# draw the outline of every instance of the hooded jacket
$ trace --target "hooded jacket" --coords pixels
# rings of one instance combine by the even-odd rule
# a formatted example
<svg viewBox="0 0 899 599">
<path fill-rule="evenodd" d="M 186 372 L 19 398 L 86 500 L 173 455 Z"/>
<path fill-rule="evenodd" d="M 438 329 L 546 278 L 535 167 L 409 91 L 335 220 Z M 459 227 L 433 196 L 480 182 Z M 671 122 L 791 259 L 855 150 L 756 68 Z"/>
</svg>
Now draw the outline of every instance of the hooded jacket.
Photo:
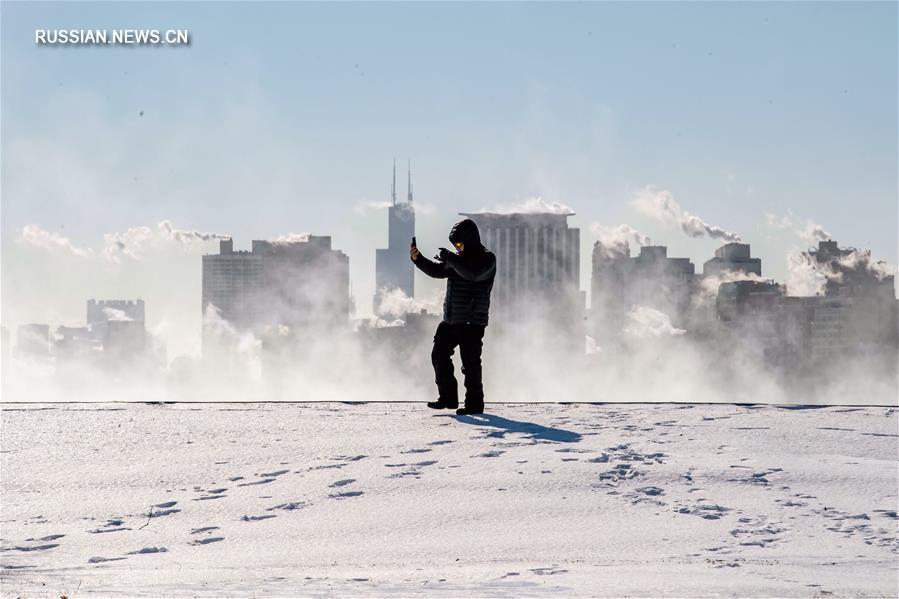
<svg viewBox="0 0 899 599">
<path fill-rule="evenodd" d="M 417 268 L 429 276 L 435 278 L 447 278 L 447 285 L 443 308 L 443 321 L 452 324 L 487 325 L 490 302 L 490 296 L 496 272 L 496 260 L 494 254 L 483 246 L 477 226 L 471 219 L 465 219 L 455 224 L 449 235 L 451 243 L 462 242 L 465 246 L 460 254 L 445 253 L 445 261 L 432 261 L 419 254 L 418 259 L 413 261 Z"/>
</svg>

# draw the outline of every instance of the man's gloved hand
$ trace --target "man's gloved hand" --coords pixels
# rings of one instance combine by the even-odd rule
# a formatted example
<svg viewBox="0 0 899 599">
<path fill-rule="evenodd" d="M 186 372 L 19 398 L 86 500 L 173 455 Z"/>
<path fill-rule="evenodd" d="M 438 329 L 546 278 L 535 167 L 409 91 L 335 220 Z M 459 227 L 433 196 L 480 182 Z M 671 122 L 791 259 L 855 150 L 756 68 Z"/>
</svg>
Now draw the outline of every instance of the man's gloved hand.
<svg viewBox="0 0 899 599">
<path fill-rule="evenodd" d="M 448 259 L 448 257 L 454 255 L 447 249 L 442 247 L 438 249 L 438 253 L 437 258 L 442 261 L 446 262 Z"/>
</svg>

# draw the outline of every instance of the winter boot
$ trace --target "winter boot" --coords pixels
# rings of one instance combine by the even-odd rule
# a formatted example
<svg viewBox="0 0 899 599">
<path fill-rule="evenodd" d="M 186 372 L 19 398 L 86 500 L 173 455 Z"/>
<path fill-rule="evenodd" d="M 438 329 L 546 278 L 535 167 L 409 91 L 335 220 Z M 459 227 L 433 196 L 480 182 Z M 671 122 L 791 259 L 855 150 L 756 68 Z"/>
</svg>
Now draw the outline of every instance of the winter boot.
<svg viewBox="0 0 899 599">
<path fill-rule="evenodd" d="M 438 399 L 437 401 L 433 402 L 428 402 L 427 405 L 429 408 L 436 409 L 454 409 L 458 408 L 458 402 L 447 402 L 442 399 Z"/>
</svg>

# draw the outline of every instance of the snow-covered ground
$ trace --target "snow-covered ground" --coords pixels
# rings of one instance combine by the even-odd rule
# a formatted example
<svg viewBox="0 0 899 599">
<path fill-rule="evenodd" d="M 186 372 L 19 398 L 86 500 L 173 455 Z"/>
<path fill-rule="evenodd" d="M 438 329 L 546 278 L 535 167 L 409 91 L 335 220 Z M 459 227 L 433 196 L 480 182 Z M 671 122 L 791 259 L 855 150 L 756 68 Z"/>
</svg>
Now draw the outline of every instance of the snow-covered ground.
<svg viewBox="0 0 899 599">
<path fill-rule="evenodd" d="M 2 534 L 0 555 L 2 596 L 420 595 L 445 596 L 894 596 L 899 595 L 897 521 L 899 411 L 895 408 L 702 405 L 489 405 L 487 416 L 463 417 L 430 411 L 422 404 L 73 404 L 7 405 L 2 408 Z"/>
</svg>

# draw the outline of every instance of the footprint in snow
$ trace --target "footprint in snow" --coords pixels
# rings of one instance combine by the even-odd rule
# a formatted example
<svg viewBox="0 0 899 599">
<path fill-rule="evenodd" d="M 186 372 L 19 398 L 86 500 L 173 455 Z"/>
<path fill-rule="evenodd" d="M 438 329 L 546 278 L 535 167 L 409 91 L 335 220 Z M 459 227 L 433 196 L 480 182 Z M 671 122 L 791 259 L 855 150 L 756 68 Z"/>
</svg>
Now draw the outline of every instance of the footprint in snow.
<svg viewBox="0 0 899 599">
<path fill-rule="evenodd" d="M 427 448 L 413 448 L 415 449 L 411 449 L 401 452 L 402 453 L 406 454 L 423 453 L 432 451 L 431 449 Z"/>
<path fill-rule="evenodd" d="M 278 509 L 282 510 L 291 511 L 304 508 L 306 506 L 305 502 L 299 501 L 301 502 L 290 502 L 283 504 L 278 505 L 267 509 L 267 511 L 273 511 Z"/>
<path fill-rule="evenodd" d="M 356 479 L 343 479 L 341 480 L 335 481 L 335 482 L 329 485 L 329 487 L 341 487 L 352 483 L 356 481 Z"/>
<path fill-rule="evenodd" d="M 503 454 L 505 452 L 501 450 L 492 450 L 483 453 L 476 456 L 474 457 L 483 457 L 488 458 L 497 457 Z"/>
<path fill-rule="evenodd" d="M 119 561 L 127 559 L 123 557 L 109 558 L 96 556 L 88 559 L 88 563 L 93 563 L 91 564 L 113 561 Z"/>
<path fill-rule="evenodd" d="M 217 526 L 210 526 L 206 527 L 203 527 L 190 530 L 190 534 L 198 534 L 211 531 L 213 530 L 217 530 L 220 528 Z"/>
<path fill-rule="evenodd" d="M 285 470 L 281 470 L 269 473 L 261 473 L 259 476 L 266 478 L 271 478 L 279 476 L 289 472 L 289 471 L 290 470 L 286 469 Z"/>
<path fill-rule="evenodd" d="M 156 504 L 152 507 L 163 508 L 170 508 L 177 504 L 179 502 L 175 501 L 169 501 L 158 504 Z"/>
<path fill-rule="evenodd" d="M 48 536 L 47 536 L 36 539 L 31 538 L 25 540 L 31 542 L 38 541 L 43 541 L 43 542 L 56 540 L 65 536 L 65 534 L 53 534 Z"/>
<path fill-rule="evenodd" d="M 440 440 L 436 441 L 430 442 L 427 444 L 432 446 L 448 444 L 454 442 L 451 440 Z"/>
<path fill-rule="evenodd" d="M 2 549 L 2 551 L 20 551 L 24 552 L 41 551 L 52 549 L 59 546 L 59 544 L 52 544 L 37 545 L 33 546 L 16 546 Z"/>
<path fill-rule="evenodd" d="M 224 537 L 208 537 L 204 538 L 198 539 L 188 544 L 196 546 L 204 545 L 217 542 L 224 540 Z"/>
<path fill-rule="evenodd" d="M 163 553 L 168 551 L 165 547 L 144 547 L 144 548 L 134 551 L 126 553 L 129 555 L 135 555 L 148 554 Z"/>
<path fill-rule="evenodd" d="M 329 495 L 330 498 L 337 499 L 343 499 L 347 498 L 360 496 L 365 493 L 361 491 L 349 491 L 347 492 L 338 493 Z"/>
<path fill-rule="evenodd" d="M 116 518 L 112 519 L 108 519 L 106 523 L 97 529 L 87 531 L 92 534 L 95 534 L 128 530 L 132 530 L 130 528 L 122 527 L 124 521 L 121 519 Z"/>
<path fill-rule="evenodd" d="M 685 514 L 696 515 L 706 519 L 712 520 L 721 518 L 726 512 L 731 511 L 731 508 L 709 504 L 699 504 L 695 506 L 683 506 L 674 510 L 675 512 Z"/>
<path fill-rule="evenodd" d="M 421 478 L 420 477 L 420 472 L 417 470 L 407 470 L 392 474 L 387 476 L 387 478 L 402 478 L 411 476 L 417 479 Z"/>
<path fill-rule="evenodd" d="M 264 478 L 259 480 L 245 483 L 241 483 L 236 486 L 240 487 L 244 487 L 248 486 L 265 484 L 273 482 L 277 479 L 273 478 Z"/>
<path fill-rule="evenodd" d="M 564 569 L 553 568 L 549 567 L 539 568 L 529 569 L 532 573 L 539 575 L 551 575 L 565 573 L 568 571 Z"/>
<path fill-rule="evenodd" d="M 258 521 L 273 518 L 277 516 L 273 515 L 261 515 L 257 516 L 245 515 L 240 518 L 241 521 L 247 521 L 245 522 L 254 521 Z"/>
<path fill-rule="evenodd" d="M 315 470 L 330 469 L 337 468 L 341 468 L 345 467 L 348 463 L 339 463 L 337 464 L 330 464 L 315 466 L 308 468 L 309 471 Z"/>
</svg>

